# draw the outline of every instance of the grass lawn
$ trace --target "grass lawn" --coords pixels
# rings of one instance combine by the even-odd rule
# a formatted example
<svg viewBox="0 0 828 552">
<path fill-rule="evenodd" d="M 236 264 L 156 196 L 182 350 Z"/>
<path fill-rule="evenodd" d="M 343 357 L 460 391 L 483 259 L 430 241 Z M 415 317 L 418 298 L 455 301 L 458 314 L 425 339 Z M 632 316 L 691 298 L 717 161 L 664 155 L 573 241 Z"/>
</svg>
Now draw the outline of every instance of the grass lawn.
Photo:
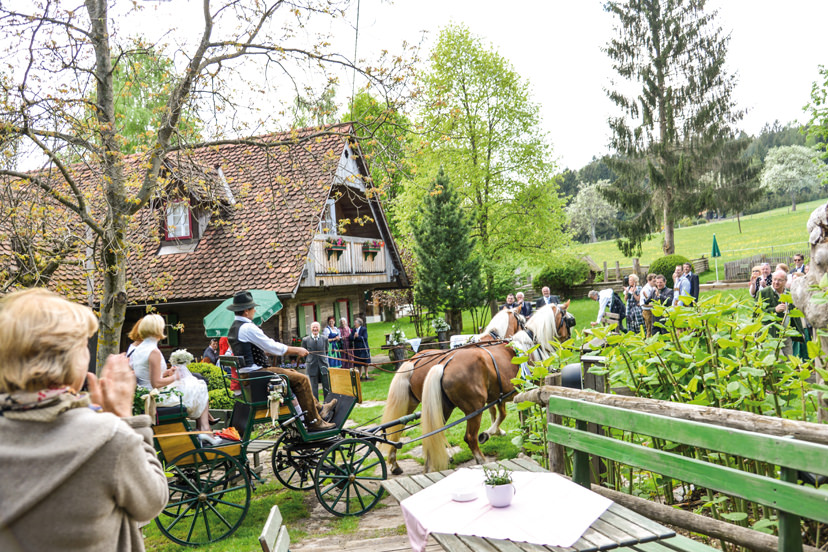
<svg viewBox="0 0 828 552">
<path fill-rule="evenodd" d="M 824 199 L 798 205 L 795 212 L 790 212 L 790 206 L 747 216 L 741 218 L 741 234 L 735 218 L 682 228 L 675 229 L 675 253 L 691 258 L 697 258 L 703 255 L 709 257 L 712 250 L 712 241 L 714 232 L 723 257 L 719 259 L 720 276 L 723 275 L 723 263 L 729 261 L 750 256 L 764 250 L 770 252 L 771 248 L 790 249 L 801 248 L 807 256 L 808 251 L 807 242 L 806 223 L 812 211 L 820 205 L 825 204 Z M 617 259 L 624 266 L 630 266 L 633 259 L 623 257 L 614 240 L 580 245 L 578 249 L 586 253 L 600 266 L 606 260 L 612 267 Z M 642 245 L 641 263 L 646 265 L 662 256 L 662 234 L 657 234 Z"/>
</svg>

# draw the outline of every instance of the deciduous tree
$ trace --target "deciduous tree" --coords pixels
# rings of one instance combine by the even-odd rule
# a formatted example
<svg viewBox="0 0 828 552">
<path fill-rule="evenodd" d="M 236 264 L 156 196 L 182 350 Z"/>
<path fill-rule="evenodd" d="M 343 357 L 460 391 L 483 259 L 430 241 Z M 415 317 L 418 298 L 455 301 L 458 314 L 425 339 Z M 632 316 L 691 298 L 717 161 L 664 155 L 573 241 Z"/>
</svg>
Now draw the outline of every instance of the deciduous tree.
<svg viewBox="0 0 828 552">
<path fill-rule="evenodd" d="M 431 55 L 430 64 L 422 79 L 421 137 L 416 142 L 412 157 L 416 172 L 393 207 L 399 219 L 416 224 L 417 213 L 416 206 L 429 187 L 429 178 L 442 166 L 455 187 L 471 224 L 479 258 L 483 261 L 484 285 L 491 308 L 495 311 L 500 274 L 509 274 L 524 260 L 539 262 L 558 246 L 569 241 L 562 204 L 557 194 L 550 146 L 542 130 L 538 107 L 531 99 L 527 83 L 521 79 L 510 63 L 463 26 L 449 26 L 441 31 Z"/>
<path fill-rule="evenodd" d="M 640 255 L 641 244 L 652 233 L 664 229 L 663 252 L 668 255 L 674 253 L 674 222 L 679 216 L 695 214 L 699 207 L 697 197 L 700 177 L 711 170 L 711 160 L 734 135 L 734 125 L 743 117 L 743 112 L 736 109 L 732 96 L 735 78 L 724 70 L 729 38 L 716 23 L 716 11 L 706 10 L 706 0 L 630 0 L 607 2 L 606 8 L 616 19 L 616 35 L 605 48 L 620 79 L 606 91 L 622 114 L 609 120 L 612 133 L 611 145 L 618 154 L 607 161 L 619 177 L 614 186 L 606 190 L 606 197 L 628 215 L 618 228 L 623 237 L 617 243 L 626 256 Z"/>
<path fill-rule="evenodd" d="M 764 168 L 760 176 L 761 185 L 768 190 L 791 196 L 792 211 L 796 211 L 796 197 L 798 193 L 813 189 L 820 185 L 822 166 L 815 151 L 809 147 L 793 145 L 795 146 L 783 146 L 771 149 L 766 156 Z"/>
<path fill-rule="evenodd" d="M 346 3 L 321 0 L 271 0 L 204 0 L 188 15 L 201 21 L 197 36 L 176 35 L 179 46 L 171 57 L 181 66 L 174 74 L 167 74 L 168 84 L 154 99 L 163 107 L 151 111 L 159 116 L 144 133 L 146 148 L 127 165 L 129 127 L 118 115 L 118 67 L 135 59 L 133 48 L 117 41 L 132 29 L 132 12 L 111 14 L 109 0 L 88 0 L 67 6 L 53 0 L 42 0 L 32 3 L 0 3 L 0 41 L 5 47 L 1 57 L 11 76 L 3 118 L 3 134 L 19 138 L 29 154 L 43 160 L 44 171 L 27 172 L 17 169 L 0 169 L 0 174 L 15 178 L 44 192 L 56 203 L 67 209 L 91 236 L 88 242 L 97 244 L 95 256 L 100 272 L 98 360 L 99 368 L 110 353 L 117 353 L 128 297 L 125 264 L 130 223 L 159 189 L 159 177 L 166 154 L 187 147 L 178 138 L 184 135 L 182 121 L 189 107 L 208 99 L 212 114 L 231 113 L 223 122 L 232 126 L 243 104 L 279 78 L 300 65 L 353 67 L 342 55 L 328 51 L 329 45 L 324 39 L 304 47 L 296 32 L 313 17 L 335 18 Z M 243 62 L 248 71 L 243 93 L 232 89 L 222 76 L 237 70 Z M 283 143 L 237 139 L 231 135 L 213 143 L 248 143 L 262 147 L 282 147 Z M 382 68 L 357 71 L 376 82 L 392 73 Z M 247 135 L 250 129 L 233 126 L 233 135 Z M 239 72 L 227 78 L 238 82 Z M 66 160 L 81 161 L 71 166 Z M 252 81 L 261 76 L 258 87 Z M 229 97 L 233 93 L 248 97 Z"/>
<path fill-rule="evenodd" d="M 612 224 L 616 215 L 616 210 L 603 196 L 600 192 L 601 189 L 608 186 L 609 182 L 605 180 L 581 186 L 576 197 L 566 210 L 570 220 L 570 224 L 576 233 L 576 237 L 583 236 L 591 243 L 597 242 L 596 228 Z"/>
</svg>

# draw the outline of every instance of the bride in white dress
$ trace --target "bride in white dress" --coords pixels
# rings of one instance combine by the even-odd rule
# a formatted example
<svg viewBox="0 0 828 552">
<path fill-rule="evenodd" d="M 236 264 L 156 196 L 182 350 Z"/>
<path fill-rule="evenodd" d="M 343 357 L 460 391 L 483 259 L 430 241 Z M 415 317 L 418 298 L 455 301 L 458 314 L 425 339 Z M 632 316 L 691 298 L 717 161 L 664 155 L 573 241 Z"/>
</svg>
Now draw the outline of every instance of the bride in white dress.
<svg viewBox="0 0 828 552">
<path fill-rule="evenodd" d="M 175 366 L 169 369 L 157 345 L 159 340 L 164 339 L 164 319 L 160 315 L 150 314 L 141 319 L 137 329 L 138 337 L 143 340 L 132 352 L 130 359 L 139 386 L 166 391 L 174 389 L 181 394 L 180 402 L 187 410 L 189 417 L 196 419 L 197 431 L 210 431 L 208 403 L 209 399 L 207 386 L 203 381 L 191 376 L 182 378 L 176 372 Z M 179 404 L 179 397 L 171 392 L 168 397 L 158 401 L 158 406 L 175 406 Z M 211 441 L 211 435 L 198 435 L 201 439 Z"/>
</svg>

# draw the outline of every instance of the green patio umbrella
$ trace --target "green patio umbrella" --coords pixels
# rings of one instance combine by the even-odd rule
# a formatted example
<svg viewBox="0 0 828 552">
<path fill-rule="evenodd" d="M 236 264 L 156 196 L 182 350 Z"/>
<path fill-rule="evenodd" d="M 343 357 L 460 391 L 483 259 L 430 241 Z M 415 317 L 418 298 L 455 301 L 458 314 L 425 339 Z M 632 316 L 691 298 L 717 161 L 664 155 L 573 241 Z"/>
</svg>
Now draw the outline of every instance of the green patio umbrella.
<svg viewBox="0 0 828 552">
<path fill-rule="evenodd" d="M 227 306 L 231 305 L 233 301 L 232 296 L 223 302 L 203 319 L 205 329 L 205 333 L 207 337 L 215 338 L 227 336 L 230 327 L 234 321 L 235 313 L 227 309 Z M 260 325 L 266 321 L 282 309 L 282 304 L 278 297 L 276 292 L 264 290 L 250 290 L 253 299 L 258 305 L 256 308 L 253 320 L 254 324 Z"/>
</svg>

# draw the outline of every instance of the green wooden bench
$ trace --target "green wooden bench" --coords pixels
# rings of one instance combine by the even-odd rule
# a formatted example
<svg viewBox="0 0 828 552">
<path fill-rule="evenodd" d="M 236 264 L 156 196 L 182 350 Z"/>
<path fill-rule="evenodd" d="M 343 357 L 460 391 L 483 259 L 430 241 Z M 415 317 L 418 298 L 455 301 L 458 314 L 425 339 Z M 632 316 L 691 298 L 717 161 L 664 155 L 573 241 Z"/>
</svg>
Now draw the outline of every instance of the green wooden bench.
<svg viewBox="0 0 828 552">
<path fill-rule="evenodd" d="M 799 471 L 823 474 L 828 473 L 828 446 L 820 444 L 686 420 L 560 396 L 550 395 L 548 405 L 549 419 L 556 415 L 576 420 L 575 427 L 550 423 L 547 428 L 549 441 L 573 449 L 573 480 L 590 489 L 590 454 L 664 475 L 705 488 L 774 508 L 778 510 L 779 528 L 778 550 L 785 552 L 799 552 L 803 550 L 800 517 L 828 523 L 828 492 L 797 484 Z M 759 475 L 673 453 L 655 449 L 588 431 L 588 423 L 658 438 L 671 442 L 752 459 L 779 467 L 775 472 L 779 477 Z M 692 550 L 708 549 L 698 543 L 694 543 Z"/>
</svg>

